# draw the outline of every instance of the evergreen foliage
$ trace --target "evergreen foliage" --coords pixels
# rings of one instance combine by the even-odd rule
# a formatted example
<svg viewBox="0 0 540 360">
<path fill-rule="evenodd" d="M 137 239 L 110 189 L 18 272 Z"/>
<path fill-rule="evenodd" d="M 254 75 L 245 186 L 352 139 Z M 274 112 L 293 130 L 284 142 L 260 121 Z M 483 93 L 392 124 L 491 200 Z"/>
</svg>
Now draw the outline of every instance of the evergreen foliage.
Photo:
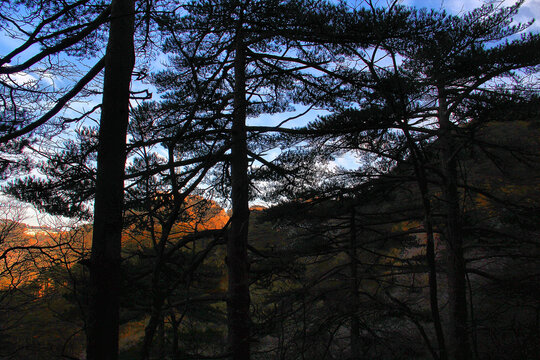
<svg viewBox="0 0 540 360">
<path fill-rule="evenodd" d="M 47 212 L 96 223 L 34 230 L 12 218 L 0 221 L 0 358 L 81 358 L 86 350 L 89 359 L 166 359 L 195 358 L 269 359 L 535 359 L 540 355 L 538 290 L 540 249 L 538 235 L 540 152 L 538 75 L 540 35 L 530 32 L 530 23 L 516 24 L 513 20 L 524 1 L 507 6 L 492 2 L 459 15 L 392 4 L 378 9 L 371 1 L 353 9 L 346 2 L 303 0 L 110 1 L 76 0 L 70 1 L 3 1 L 0 31 L 20 38 L 20 44 L 0 59 L 0 172 L 4 192 Z M 70 103 L 87 95 L 105 66 L 104 103 L 78 116 L 59 115 Z M 110 36 L 106 57 L 96 61 L 84 75 L 71 74 L 64 60 L 94 57 L 101 53 L 107 32 Z M 127 89 L 134 77 L 147 78 L 160 94 L 152 102 L 141 92 Z M 62 90 L 47 85 L 48 72 L 72 81 Z M 167 59 L 157 72 L 146 73 L 156 53 Z M 99 110 L 103 119 L 98 127 L 88 126 L 88 119 Z M 24 343 L 20 337 L 31 332 L 39 337 Z M 127 53 L 136 55 L 137 63 L 123 61 Z M 249 205 L 263 200 L 267 207 Z M 34 80 L 20 82 L 26 74 Z"/>
</svg>

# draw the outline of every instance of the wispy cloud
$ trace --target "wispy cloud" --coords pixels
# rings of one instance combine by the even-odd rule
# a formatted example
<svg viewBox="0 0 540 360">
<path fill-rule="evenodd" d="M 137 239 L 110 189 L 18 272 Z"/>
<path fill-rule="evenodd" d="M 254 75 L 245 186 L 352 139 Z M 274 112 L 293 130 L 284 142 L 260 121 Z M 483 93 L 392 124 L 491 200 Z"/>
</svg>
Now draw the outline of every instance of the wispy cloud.
<svg viewBox="0 0 540 360">
<path fill-rule="evenodd" d="M 461 14 L 475 9 L 490 1 L 484 0 L 404 0 L 400 3 L 407 6 L 412 6 L 420 8 L 428 8 L 440 10 L 445 10 L 452 14 Z M 524 23 L 529 21 L 532 19 L 537 19 L 530 30 L 537 32 L 540 28 L 540 0 L 526 0 L 517 14 L 514 19 L 515 21 Z M 502 2 L 502 6 L 509 6 L 517 2 L 513 0 L 506 0 Z"/>
<path fill-rule="evenodd" d="M 520 11 L 516 17 L 515 20 L 519 22 L 527 22 L 531 20 L 531 19 L 535 19 L 535 22 L 530 30 L 537 32 L 540 30 L 540 0 L 530 0 L 525 2 Z"/>
</svg>

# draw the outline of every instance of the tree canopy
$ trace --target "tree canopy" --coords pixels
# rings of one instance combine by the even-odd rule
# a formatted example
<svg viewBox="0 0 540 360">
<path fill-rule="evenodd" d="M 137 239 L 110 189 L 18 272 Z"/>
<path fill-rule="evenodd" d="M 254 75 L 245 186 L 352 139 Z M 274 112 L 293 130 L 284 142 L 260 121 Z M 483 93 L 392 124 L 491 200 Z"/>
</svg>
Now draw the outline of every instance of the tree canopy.
<svg viewBox="0 0 540 360">
<path fill-rule="evenodd" d="M 524 0 L 507 6 L 494 1 L 460 14 L 401 5 L 303 0 L 199 0 L 180 2 L 160 0 L 1 1 L 0 35 L 14 38 L 14 45 L 0 56 L 0 173 L 3 193 L 35 205 L 40 210 L 81 220 L 77 226 L 31 230 L 8 210 L 0 225 L 0 329 L 7 358 L 80 358 L 97 359 L 141 358 L 322 359 L 400 358 L 445 360 L 538 358 L 539 306 L 535 297 L 540 255 L 537 214 L 539 206 L 538 81 L 540 35 L 531 31 L 531 23 L 514 22 Z M 50 328 L 71 320 L 68 333 L 22 343 L 16 338 L 51 319 Z M 44 343 L 54 349 L 40 355 Z"/>
</svg>

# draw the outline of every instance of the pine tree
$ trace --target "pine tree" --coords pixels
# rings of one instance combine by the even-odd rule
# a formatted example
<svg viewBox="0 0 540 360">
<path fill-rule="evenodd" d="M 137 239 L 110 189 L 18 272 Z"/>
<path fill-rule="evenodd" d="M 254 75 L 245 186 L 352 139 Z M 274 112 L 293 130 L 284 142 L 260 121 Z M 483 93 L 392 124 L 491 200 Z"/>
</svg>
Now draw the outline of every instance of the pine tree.
<svg viewBox="0 0 540 360">
<path fill-rule="evenodd" d="M 351 84 L 351 92 L 364 95 L 363 101 L 314 124 L 313 129 L 328 134 L 326 139 L 334 139 L 338 150 L 360 149 L 387 157 L 394 165 L 408 157 L 414 163 L 416 180 L 424 199 L 424 226 L 429 235 L 433 233 L 434 221 L 432 203 L 437 203 L 444 216 L 443 231 L 447 257 L 446 265 L 450 310 L 446 333 L 450 359 L 469 359 L 471 353 L 467 312 L 466 273 L 463 245 L 463 217 L 462 213 L 463 189 L 467 189 L 467 181 L 459 171 L 459 159 L 467 124 L 475 121 L 474 117 L 468 117 L 465 109 L 475 102 L 476 98 L 496 94 L 492 98 L 495 102 L 507 96 L 517 99 L 526 98 L 535 91 L 534 87 L 512 82 L 516 78 L 536 69 L 539 62 L 537 48 L 540 38 L 537 34 L 517 35 L 529 25 L 511 25 L 512 17 L 518 10 L 522 1 L 513 6 L 505 8 L 487 5 L 461 16 L 452 16 L 445 13 L 411 10 L 409 19 L 410 35 L 381 41 L 380 49 L 393 61 L 386 66 L 370 63 L 369 56 L 353 49 L 352 56 L 367 64 L 367 71 L 351 70 L 346 81 Z M 396 133 L 401 133 L 401 145 L 370 145 L 369 139 L 379 136 L 377 141 Z M 431 281 L 436 281 L 432 240 L 427 243 Z M 445 357 L 445 343 L 441 329 L 436 329 L 441 357 Z M 432 293 L 433 321 L 438 322 L 436 293 Z M 443 198 L 440 202 L 435 201 L 434 185 L 440 190 Z M 436 283 L 431 283 L 432 288 L 436 291 Z"/>
<path fill-rule="evenodd" d="M 124 176 L 126 153 L 126 139 L 129 115 L 130 83 L 135 60 L 134 47 L 135 0 L 113 0 L 111 6 L 111 22 L 105 62 L 105 73 L 103 91 L 103 100 L 99 133 L 92 247 L 90 266 L 89 302 L 87 326 L 87 359 L 118 359 L 119 324 L 119 304 L 121 253 L 121 241 L 123 218 Z"/>
<path fill-rule="evenodd" d="M 191 13 L 180 22 L 164 21 L 175 34 L 168 43 L 171 50 L 180 54 L 173 63 L 181 74 L 191 70 L 189 91 L 197 90 L 199 94 L 206 92 L 203 97 L 197 97 L 199 102 L 211 104 L 209 108 L 196 109 L 202 117 L 199 122 L 210 120 L 207 131 L 221 132 L 228 135 L 222 138 L 231 149 L 227 160 L 230 165 L 230 179 L 232 211 L 231 226 L 228 237 L 229 298 L 228 302 L 229 324 L 229 338 L 234 359 L 249 359 L 250 328 L 249 311 L 249 287 L 247 241 L 249 222 L 250 165 L 256 160 L 268 166 L 278 168 L 265 160 L 260 154 L 274 146 L 271 141 L 266 140 L 265 133 L 282 131 L 279 127 L 249 127 L 246 119 L 266 113 L 274 113 L 288 110 L 293 100 L 293 94 L 298 88 L 298 84 L 312 78 L 304 69 L 315 68 L 327 61 L 322 55 L 317 56 L 315 50 L 324 50 L 320 43 L 332 43 L 340 35 L 348 33 L 345 24 L 332 31 L 332 24 L 345 19 L 344 8 L 335 7 L 325 3 L 306 1 L 275 2 L 243 1 L 201 1 L 188 4 L 185 9 Z M 158 81 L 164 84 L 175 75 L 164 72 L 163 76 L 158 76 Z M 216 98 L 214 105 L 204 97 Z M 207 90 L 208 86 L 200 84 L 210 84 L 211 94 Z M 183 84 L 180 89 L 186 89 Z"/>
</svg>

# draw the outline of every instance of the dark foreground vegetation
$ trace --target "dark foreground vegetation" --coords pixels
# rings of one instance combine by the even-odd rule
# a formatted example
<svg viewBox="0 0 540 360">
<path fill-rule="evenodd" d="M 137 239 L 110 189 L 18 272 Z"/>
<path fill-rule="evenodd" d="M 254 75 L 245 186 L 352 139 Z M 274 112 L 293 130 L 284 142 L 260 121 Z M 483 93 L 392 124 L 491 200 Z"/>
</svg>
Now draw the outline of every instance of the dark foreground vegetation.
<svg viewBox="0 0 540 360">
<path fill-rule="evenodd" d="M 540 231 L 540 95 L 538 83 L 540 36 L 512 20 L 524 2 L 505 7 L 496 1 L 459 15 L 373 2 L 218 0 L 185 2 L 161 0 L 0 1 L 0 30 L 12 45 L 0 57 L 0 170 L 4 194 L 31 203 L 44 212 L 69 217 L 73 224 L 31 228 L 23 224 L 22 209 L 13 200 L 3 200 L 0 227 L 0 359 L 354 359 L 540 359 Z"/>
</svg>

